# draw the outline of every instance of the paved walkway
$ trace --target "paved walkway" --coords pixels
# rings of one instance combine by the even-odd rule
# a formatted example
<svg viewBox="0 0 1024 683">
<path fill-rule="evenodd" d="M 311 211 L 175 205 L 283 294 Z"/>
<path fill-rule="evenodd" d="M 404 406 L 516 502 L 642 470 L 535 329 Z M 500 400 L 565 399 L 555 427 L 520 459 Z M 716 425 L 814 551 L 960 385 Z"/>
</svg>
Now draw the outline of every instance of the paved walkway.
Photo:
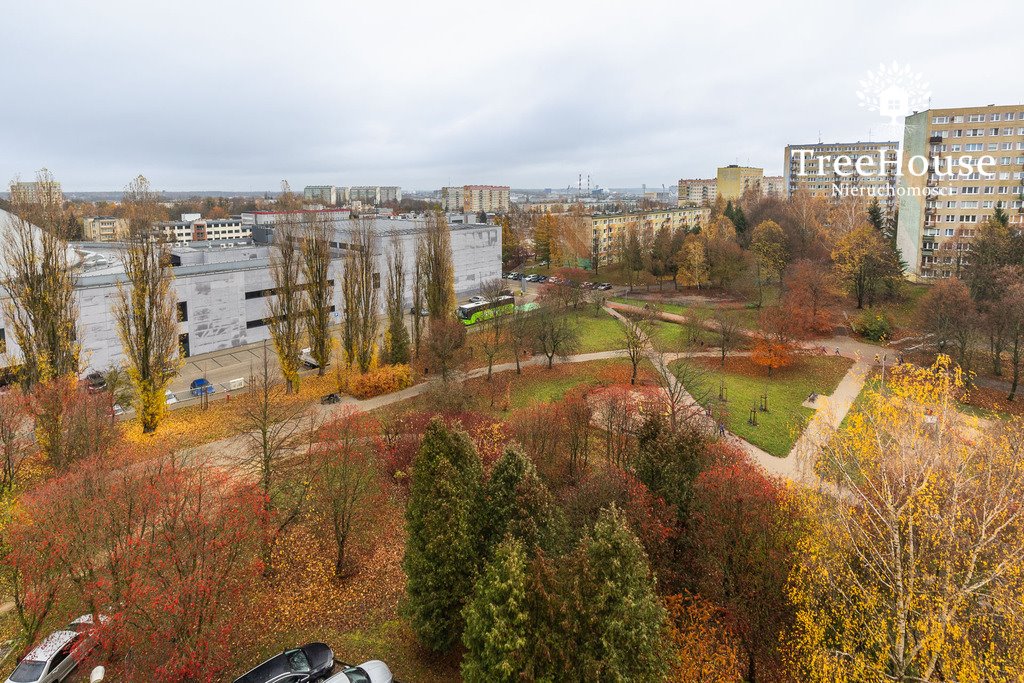
<svg viewBox="0 0 1024 683">
<path fill-rule="evenodd" d="M 831 396 L 818 396 L 819 407 L 788 455 L 783 458 L 777 457 L 732 433 L 726 437 L 745 451 L 753 461 L 770 474 L 819 488 L 833 488 L 819 479 L 813 472 L 814 455 L 822 438 L 842 422 L 862 389 L 867 375 L 876 357 L 882 359 L 885 349 L 846 337 L 836 337 L 807 345 L 810 349 L 824 346 L 831 353 L 838 350 L 842 356 L 854 359 L 854 364 L 841 381 Z M 313 418 L 320 420 L 329 419 L 331 415 L 346 407 L 362 411 L 372 411 L 422 395 L 442 382 L 438 377 L 400 391 L 364 400 L 345 396 L 339 404 L 313 406 Z M 220 465 L 227 465 L 242 458 L 246 444 L 244 436 L 232 436 L 190 449 L 190 457 Z M 621 349 L 575 355 L 562 359 L 561 363 L 581 363 L 628 357 L 626 349 Z M 718 356 L 718 351 L 666 354 L 662 356 L 649 349 L 647 354 L 652 363 L 669 362 L 683 356 Z M 626 320 L 621 312 L 643 312 L 640 308 L 618 304 L 609 304 L 604 310 L 622 322 Z M 454 373 L 454 383 L 485 376 L 488 368 L 480 367 L 472 370 Z M 523 367 L 543 366 L 548 362 L 545 357 L 536 355 L 519 363 Z M 515 361 L 493 365 L 492 372 L 497 373 L 515 371 Z M 745 355 L 750 352 L 733 352 L 733 355 Z M 683 316 L 665 314 L 684 320 Z"/>
<path fill-rule="evenodd" d="M 755 445 L 730 432 L 726 438 L 741 448 L 752 460 L 770 474 L 808 485 L 830 490 L 836 487 L 821 480 L 814 472 L 813 468 L 818 447 L 823 439 L 843 421 L 863 387 L 868 373 L 876 358 L 880 361 L 885 357 L 884 349 L 846 337 L 836 337 L 828 340 L 827 352 L 838 351 L 838 355 L 854 359 L 854 364 L 841 380 L 830 396 L 819 396 L 815 413 L 786 457 L 782 458 L 772 455 Z M 631 312 L 644 312 L 641 308 L 620 304 L 611 304 L 605 308 L 611 315 L 627 325 L 626 319 L 620 311 Z M 686 317 L 673 314 L 662 314 L 659 318 L 676 322 L 685 321 Z M 819 348 L 823 343 L 807 343 L 805 348 Z M 744 355 L 741 351 L 731 355 Z M 685 354 L 675 354 L 676 359 Z M 706 355 L 702 353 L 686 355 Z M 718 352 L 709 352 L 717 356 Z"/>
</svg>

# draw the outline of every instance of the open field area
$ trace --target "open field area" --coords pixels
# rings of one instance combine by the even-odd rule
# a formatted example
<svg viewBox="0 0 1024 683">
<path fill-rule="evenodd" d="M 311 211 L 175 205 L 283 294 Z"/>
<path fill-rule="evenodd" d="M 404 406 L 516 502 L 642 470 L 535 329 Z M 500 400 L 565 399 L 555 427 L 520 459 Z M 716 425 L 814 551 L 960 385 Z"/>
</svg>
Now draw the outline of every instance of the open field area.
<svg viewBox="0 0 1024 683">
<path fill-rule="evenodd" d="M 772 377 L 768 377 L 764 369 L 752 364 L 747 357 L 727 357 L 725 370 L 721 369 L 716 359 L 703 358 L 699 361 L 706 370 L 701 391 L 701 404 L 712 409 L 714 417 L 723 421 L 727 429 L 773 455 L 783 458 L 788 454 L 808 419 L 815 412 L 801 405 L 813 391 L 821 395 L 829 395 L 852 364 L 848 359 L 824 356 L 800 356 L 793 366 L 776 371 Z M 767 393 L 768 411 L 757 409 L 757 426 L 748 423 L 752 407 L 760 408 L 763 393 Z"/>
</svg>

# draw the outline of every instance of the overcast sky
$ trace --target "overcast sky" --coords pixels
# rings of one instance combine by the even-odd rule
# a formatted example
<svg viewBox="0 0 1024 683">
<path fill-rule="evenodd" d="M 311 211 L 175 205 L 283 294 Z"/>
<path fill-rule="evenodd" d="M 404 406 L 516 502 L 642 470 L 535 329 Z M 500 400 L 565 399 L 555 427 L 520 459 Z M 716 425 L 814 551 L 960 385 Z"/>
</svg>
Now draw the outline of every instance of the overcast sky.
<svg viewBox="0 0 1024 683">
<path fill-rule="evenodd" d="M 906 64 L 926 78 L 935 107 L 1024 102 L 1024 76 L 1020 37 L 1003 28 L 1024 25 L 1024 3 L 1014 0 L 977 3 L 922 1 L 797 2 L 575 2 L 516 0 L 511 2 L 223 1 L 1 0 L 0 53 L 3 69 L 0 111 L 0 178 L 29 177 L 40 167 L 49 167 L 67 190 L 119 189 L 141 172 L 159 189 L 275 190 L 284 177 L 297 189 L 307 184 L 396 184 L 408 189 L 434 189 L 444 184 L 491 183 L 527 187 L 566 187 L 582 173 L 604 187 L 674 184 L 680 177 L 712 177 L 717 166 L 739 162 L 779 175 L 786 143 L 878 137 L 883 118 L 858 106 L 858 81 L 881 62 Z"/>
</svg>

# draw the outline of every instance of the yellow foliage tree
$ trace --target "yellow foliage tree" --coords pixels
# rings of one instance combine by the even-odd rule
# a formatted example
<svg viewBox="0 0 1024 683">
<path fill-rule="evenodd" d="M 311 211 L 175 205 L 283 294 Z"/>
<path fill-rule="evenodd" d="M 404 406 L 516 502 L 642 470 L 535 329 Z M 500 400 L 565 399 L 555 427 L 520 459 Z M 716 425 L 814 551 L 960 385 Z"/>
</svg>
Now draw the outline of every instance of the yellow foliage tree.
<svg viewBox="0 0 1024 683">
<path fill-rule="evenodd" d="M 983 429 L 957 409 L 964 379 L 944 356 L 931 369 L 900 364 L 887 379 L 884 391 L 869 391 L 863 404 L 819 449 L 817 467 L 840 481 L 834 496 L 809 499 L 811 527 L 801 544 L 800 560 L 791 577 L 790 596 L 797 610 L 797 623 L 787 645 L 794 672 L 801 681 L 1020 681 L 1024 673 L 1024 543 L 1024 426 L 1018 421 Z"/>
</svg>

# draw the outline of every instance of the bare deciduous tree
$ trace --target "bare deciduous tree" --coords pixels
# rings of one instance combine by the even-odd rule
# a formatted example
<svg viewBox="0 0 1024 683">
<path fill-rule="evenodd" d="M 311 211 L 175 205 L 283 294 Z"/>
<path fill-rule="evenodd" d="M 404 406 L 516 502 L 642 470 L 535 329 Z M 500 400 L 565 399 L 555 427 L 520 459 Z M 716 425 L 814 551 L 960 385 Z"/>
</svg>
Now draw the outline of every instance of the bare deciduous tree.
<svg viewBox="0 0 1024 683">
<path fill-rule="evenodd" d="M 343 346 L 346 352 L 348 364 L 356 363 L 363 373 L 370 368 L 379 331 L 378 309 L 380 274 L 375 271 L 377 248 L 377 239 L 372 218 L 353 219 L 350 248 L 346 255 L 342 291 L 344 302 Z"/>
<path fill-rule="evenodd" d="M 431 321 L 429 334 L 427 338 L 427 347 L 428 355 L 432 362 L 436 364 L 445 383 L 449 381 L 452 370 L 456 367 L 462 350 L 465 345 L 466 330 L 464 325 L 453 316 Z"/>
<path fill-rule="evenodd" d="M 272 550 L 278 538 L 300 515 L 308 496 L 312 477 L 308 476 L 308 446 L 316 425 L 303 403 L 287 395 L 287 387 L 272 369 L 266 344 L 264 344 L 259 366 L 251 370 L 248 391 L 240 401 L 238 426 L 245 448 L 236 464 L 242 471 L 256 479 L 262 494 L 267 527 L 262 548 L 265 571 L 271 571 Z"/>
<path fill-rule="evenodd" d="M 334 282 L 330 275 L 331 255 L 330 241 L 334 231 L 333 220 L 325 214 L 315 213 L 305 228 L 302 243 L 302 268 L 309 308 L 307 327 L 311 356 L 318 366 L 318 375 L 324 375 L 331 360 L 332 345 L 330 329 L 331 311 L 334 295 Z"/>
<path fill-rule="evenodd" d="M 485 328 L 480 331 L 482 350 L 487 360 L 488 370 L 487 378 L 491 379 L 494 360 L 505 346 L 505 337 L 507 312 L 500 307 L 492 308 L 492 315 Z M 490 302 L 496 302 L 505 290 L 504 282 L 500 279 L 496 278 L 484 282 L 481 286 L 481 295 Z"/>
<path fill-rule="evenodd" d="M 118 333 L 127 362 L 127 369 L 133 390 L 136 413 L 144 433 L 155 431 L 166 409 L 165 391 L 178 366 L 177 303 L 172 285 L 173 275 L 167 248 L 152 235 L 152 220 L 157 202 L 146 179 L 140 175 L 125 189 L 126 214 L 131 217 L 128 241 L 120 256 L 124 270 L 126 283 L 118 282 L 114 313 Z"/>
<path fill-rule="evenodd" d="M 419 239 L 416 244 L 416 250 L 414 256 L 414 264 L 412 294 L 413 338 L 414 355 L 418 358 L 420 354 L 423 326 L 422 314 L 425 308 L 425 284 L 426 262 L 426 251 L 425 240 Z"/>
<path fill-rule="evenodd" d="M 385 354 L 387 362 L 394 364 L 401 364 L 410 362 L 409 333 L 405 323 L 404 304 L 405 278 L 405 258 L 401 242 L 397 238 L 392 241 L 391 249 L 388 254 L 387 267 L 386 307 L 388 319 Z"/>
<path fill-rule="evenodd" d="M 454 268 L 452 260 L 450 230 L 444 214 L 440 212 L 435 212 L 428 215 L 426 225 L 424 256 L 424 273 L 426 300 L 426 306 L 432 319 L 454 316 L 456 305 L 454 286 Z"/>
<path fill-rule="evenodd" d="M 74 297 L 74 275 L 66 235 L 67 227 L 64 210 L 55 181 L 50 173 L 44 169 L 37 174 L 37 203 L 28 204 L 16 199 L 3 233 L 2 258 L 5 270 L 0 273 L 0 284 L 9 295 L 2 300 L 3 312 L 22 357 L 19 380 L 26 389 L 55 378 L 79 374 L 79 345 L 76 339 L 78 312 Z"/>
<path fill-rule="evenodd" d="M 573 320 L 563 312 L 558 311 L 550 306 L 542 306 L 533 312 L 534 335 L 538 347 L 548 360 L 547 367 L 551 369 L 555 357 L 565 358 L 574 353 L 579 346 L 579 331 Z"/>
<path fill-rule="evenodd" d="M 732 316 L 718 311 L 712 318 L 716 334 L 718 338 L 721 356 L 721 367 L 724 368 L 728 352 L 734 348 L 740 338 L 741 328 L 739 322 Z"/>
<path fill-rule="evenodd" d="M 653 321 L 645 315 L 637 319 L 627 318 L 623 323 L 622 340 L 632 367 L 631 384 L 635 385 L 638 375 L 639 366 L 645 356 L 653 326 Z"/>
<path fill-rule="evenodd" d="M 659 387 L 663 393 L 669 415 L 670 426 L 674 431 L 694 422 L 703 411 L 701 404 L 706 404 L 708 392 L 706 377 L 706 372 L 687 355 L 681 354 L 673 360 L 667 353 L 662 351 L 652 354 L 652 361 L 655 368 L 655 377 Z"/>
<path fill-rule="evenodd" d="M 268 300 L 269 317 L 268 325 L 288 394 L 298 389 L 301 345 L 305 330 L 305 324 L 308 310 L 306 293 L 300 281 L 303 266 L 300 241 L 301 237 L 300 219 L 295 214 L 283 213 L 275 225 L 270 263 L 270 271 L 274 286 L 274 294 Z"/>
<path fill-rule="evenodd" d="M 343 577 L 346 567 L 346 553 L 353 533 L 370 513 L 371 506 L 366 504 L 373 491 L 378 476 L 371 453 L 372 435 L 375 425 L 362 413 L 350 411 L 320 429 L 321 439 L 316 449 L 316 483 L 314 489 L 318 504 L 318 512 L 332 532 L 336 550 L 334 571 L 336 577 Z"/>
</svg>

